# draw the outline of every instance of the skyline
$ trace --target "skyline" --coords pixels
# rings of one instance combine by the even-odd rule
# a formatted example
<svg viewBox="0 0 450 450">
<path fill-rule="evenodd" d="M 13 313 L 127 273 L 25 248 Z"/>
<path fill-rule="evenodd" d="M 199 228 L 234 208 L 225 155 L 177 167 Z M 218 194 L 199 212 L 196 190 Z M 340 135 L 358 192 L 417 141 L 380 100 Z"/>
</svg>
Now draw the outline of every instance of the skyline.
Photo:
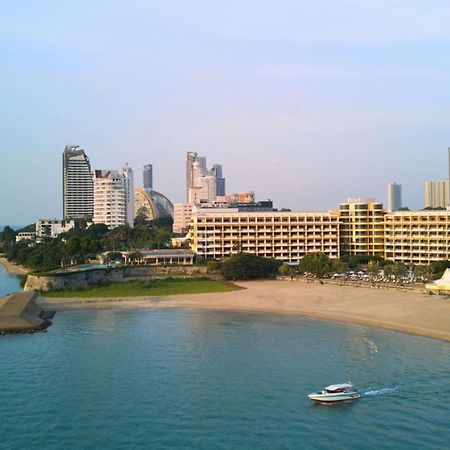
<svg viewBox="0 0 450 450">
<path fill-rule="evenodd" d="M 284 0 L 276 5 L 251 1 L 214 4 L 194 0 L 188 7 L 181 2 L 127 2 L 63 5 L 50 0 L 39 5 L 6 5 L 0 19 L 3 55 L 0 74 L 3 102 L 0 112 L 0 148 L 4 170 L 0 192 L 1 223 L 30 223 L 38 217 L 62 217 L 60 156 L 65 144 L 78 144 L 86 150 L 94 169 L 114 169 L 128 162 L 138 175 L 146 163 L 154 164 L 154 187 L 176 202 L 184 199 L 184 162 L 186 151 L 194 151 L 222 164 L 227 176 L 227 192 L 253 190 L 260 201 L 271 197 L 276 207 L 302 211 L 331 209 L 348 197 L 373 197 L 386 204 L 386 184 L 393 181 L 403 185 L 404 206 L 423 208 L 423 182 L 447 178 L 447 149 L 450 143 L 449 100 L 450 62 L 445 58 L 450 44 L 450 7 L 443 2 L 396 4 L 387 1 L 365 6 L 349 0 L 339 6 L 327 0 L 313 5 Z"/>
</svg>

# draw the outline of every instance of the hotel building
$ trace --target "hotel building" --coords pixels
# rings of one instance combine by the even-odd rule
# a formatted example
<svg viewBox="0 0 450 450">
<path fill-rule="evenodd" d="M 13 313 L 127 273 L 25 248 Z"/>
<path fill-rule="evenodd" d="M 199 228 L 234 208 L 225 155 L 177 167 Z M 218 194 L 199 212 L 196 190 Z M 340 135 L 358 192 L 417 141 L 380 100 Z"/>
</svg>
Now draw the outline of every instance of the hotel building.
<svg viewBox="0 0 450 450">
<path fill-rule="evenodd" d="M 236 209 L 229 209 L 201 212 L 192 217 L 190 232 L 188 236 L 191 243 L 191 249 L 196 253 L 206 258 L 216 259 L 236 253 L 243 252 L 257 254 L 264 257 L 279 259 L 287 263 L 293 263 L 297 264 L 304 255 L 310 252 L 322 252 L 331 258 L 339 258 L 339 219 L 337 214 L 325 212 L 315 213 L 304 212 L 300 213 L 285 212 L 255 213 L 241 213 Z"/>
<path fill-rule="evenodd" d="M 95 170 L 94 175 L 94 223 L 101 223 L 106 224 L 109 228 L 113 228 L 127 224 L 132 228 L 134 224 L 134 199 L 133 176 L 133 171 L 127 166 L 120 172 L 116 170 Z"/>
<path fill-rule="evenodd" d="M 390 260 L 409 264 L 422 265 L 430 264 L 431 262 L 450 259 L 450 211 L 407 211 L 403 212 L 398 212 L 385 215 L 385 228 L 384 233 L 385 249 L 384 258 Z"/>
<path fill-rule="evenodd" d="M 385 212 L 382 204 L 372 199 L 355 199 L 349 198 L 347 202 L 340 204 L 339 214 L 340 224 L 340 251 L 342 254 L 379 256 L 384 257 L 384 216 Z"/>
<path fill-rule="evenodd" d="M 94 199 L 92 174 L 89 160 L 84 151 L 77 146 L 67 145 L 64 150 L 63 155 L 63 217 L 65 221 L 76 219 L 82 219 L 91 220 L 93 216 Z"/>
</svg>

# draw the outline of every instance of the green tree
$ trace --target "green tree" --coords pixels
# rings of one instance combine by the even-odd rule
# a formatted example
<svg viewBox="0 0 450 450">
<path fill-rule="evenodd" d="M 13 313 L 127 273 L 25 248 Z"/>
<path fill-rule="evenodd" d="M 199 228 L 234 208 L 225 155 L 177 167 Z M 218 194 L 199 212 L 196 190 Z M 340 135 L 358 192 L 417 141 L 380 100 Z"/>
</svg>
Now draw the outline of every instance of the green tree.
<svg viewBox="0 0 450 450">
<path fill-rule="evenodd" d="M 441 278 L 444 273 L 446 269 L 450 267 L 450 261 L 446 260 L 442 260 L 440 261 L 436 261 L 432 263 L 431 264 L 431 268 L 433 272 L 433 275 L 435 279 Z"/>
<path fill-rule="evenodd" d="M 0 232 L 0 247 L 3 251 L 7 251 L 9 249 L 14 246 L 15 242 L 16 232 L 9 226 L 5 226 L 2 232 Z"/>
<path fill-rule="evenodd" d="M 329 257 L 323 253 L 319 252 L 315 253 L 309 253 L 304 256 L 300 261 L 299 266 L 299 270 L 304 273 L 304 272 L 308 272 L 320 277 L 333 270 L 333 264 Z"/>
<path fill-rule="evenodd" d="M 238 280 L 244 280 L 274 277 L 282 263 L 278 260 L 265 258 L 252 254 L 242 253 L 238 253 L 223 261 L 221 265 L 221 273 L 225 279 Z"/>
<path fill-rule="evenodd" d="M 398 276 L 406 276 L 408 273 L 408 267 L 404 264 L 400 262 L 398 262 L 394 264 L 392 270 L 393 275 Z"/>
<path fill-rule="evenodd" d="M 333 270 L 337 273 L 344 273 L 348 271 L 348 264 L 340 259 L 334 259 L 332 260 L 332 264 Z"/>
<path fill-rule="evenodd" d="M 215 260 L 208 260 L 207 263 L 207 272 L 210 273 L 214 273 L 219 271 L 220 269 L 220 262 Z"/>
<path fill-rule="evenodd" d="M 431 279 L 433 276 L 433 270 L 431 266 L 429 265 L 419 265 L 414 268 L 414 273 L 415 277 L 420 278 L 422 278 L 426 280 Z"/>
</svg>

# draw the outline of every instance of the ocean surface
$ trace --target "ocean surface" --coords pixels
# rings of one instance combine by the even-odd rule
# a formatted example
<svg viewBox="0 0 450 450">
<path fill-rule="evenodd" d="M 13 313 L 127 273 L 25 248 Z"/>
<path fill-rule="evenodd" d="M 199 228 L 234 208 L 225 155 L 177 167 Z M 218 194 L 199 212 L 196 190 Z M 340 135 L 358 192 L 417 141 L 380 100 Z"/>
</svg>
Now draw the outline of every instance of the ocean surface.
<svg viewBox="0 0 450 450">
<path fill-rule="evenodd" d="M 76 310 L 57 313 L 47 333 L 0 336 L 0 449 L 348 449 L 448 449 L 450 440 L 450 382 L 450 343 L 357 325 L 341 324 L 298 317 L 252 313 L 173 309 Z M 313 404 L 305 395 L 328 384 L 349 380 L 359 387 L 363 398 L 352 403 L 327 406 Z"/>
<path fill-rule="evenodd" d="M 16 292 L 21 290 L 20 283 L 20 279 L 17 275 L 9 274 L 6 271 L 4 266 L 0 264 L 0 297 L 11 293 Z"/>
</svg>

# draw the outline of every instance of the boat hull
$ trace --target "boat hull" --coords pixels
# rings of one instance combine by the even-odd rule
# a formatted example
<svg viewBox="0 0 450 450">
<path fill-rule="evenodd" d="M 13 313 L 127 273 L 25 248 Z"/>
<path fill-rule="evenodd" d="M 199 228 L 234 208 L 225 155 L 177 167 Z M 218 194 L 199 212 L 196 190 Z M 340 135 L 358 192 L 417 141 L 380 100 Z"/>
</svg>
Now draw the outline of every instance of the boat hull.
<svg viewBox="0 0 450 450">
<path fill-rule="evenodd" d="M 318 393 L 309 394 L 308 397 L 311 400 L 320 403 L 334 403 L 355 400 L 360 398 L 360 394 L 356 393 L 329 394 L 316 394 Z"/>
</svg>

